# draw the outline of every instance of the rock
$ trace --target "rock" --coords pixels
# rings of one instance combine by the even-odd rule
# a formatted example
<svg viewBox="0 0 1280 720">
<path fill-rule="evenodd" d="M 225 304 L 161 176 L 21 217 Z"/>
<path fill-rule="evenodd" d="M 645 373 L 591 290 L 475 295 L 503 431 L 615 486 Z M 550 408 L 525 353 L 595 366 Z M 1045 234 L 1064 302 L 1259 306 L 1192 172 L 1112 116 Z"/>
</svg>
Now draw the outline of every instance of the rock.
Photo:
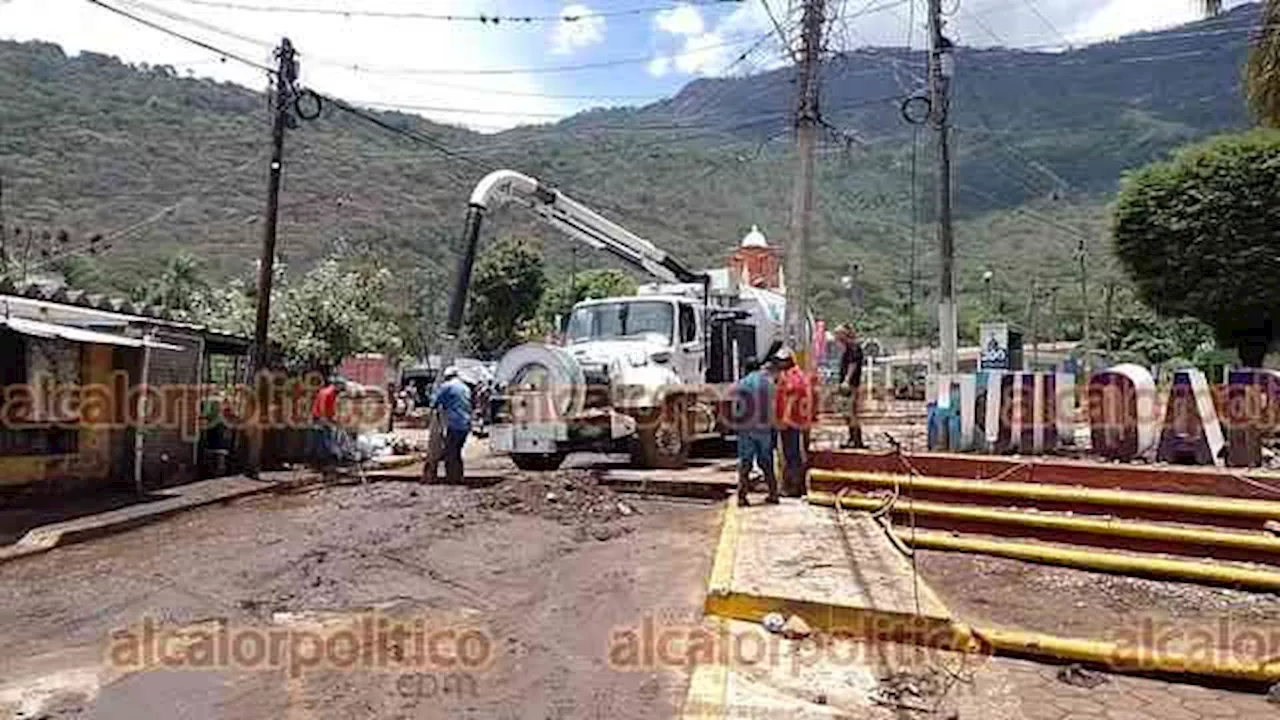
<svg viewBox="0 0 1280 720">
<path fill-rule="evenodd" d="M 781 631 L 784 637 L 788 639 L 801 639 L 809 637 L 812 633 L 812 629 L 803 619 L 795 615 L 793 615 L 788 618 L 783 626 Z"/>
<path fill-rule="evenodd" d="M 778 633 L 782 631 L 786 623 L 786 619 L 779 613 L 768 613 L 762 620 L 762 624 L 766 630 L 772 633 Z"/>
<path fill-rule="evenodd" d="M 558 496 L 553 492 L 547 492 L 545 498 L 547 502 L 558 502 Z"/>
<path fill-rule="evenodd" d="M 619 513 L 624 516 L 628 516 L 632 515 L 636 511 L 624 502 L 620 501 L 617 504 L 617 508 Z"/>
</svg>

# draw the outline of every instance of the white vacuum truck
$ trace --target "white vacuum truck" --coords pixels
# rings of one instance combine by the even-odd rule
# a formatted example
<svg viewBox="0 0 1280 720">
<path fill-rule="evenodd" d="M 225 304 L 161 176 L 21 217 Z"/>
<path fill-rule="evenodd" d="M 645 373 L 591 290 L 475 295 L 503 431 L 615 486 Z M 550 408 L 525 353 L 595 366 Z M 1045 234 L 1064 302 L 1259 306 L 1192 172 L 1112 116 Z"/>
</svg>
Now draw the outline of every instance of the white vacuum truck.
<svg viewBox="0 0 1280 720">
<path fill-rule="evenodd" d="M 738 283 L 728 269 L 692 272 L 651 243 L 537 180 L 507 169 L 486 175 L 471 195 L 467 226 L 467 247 L 450 316 L 451 328 L 456 334 L 481 221 L 485 211 L 502 202 L 523 206 L 573 239 L 611 253 L 659 281 L 641 287 L 636 295 L 588 300 L 575 305 L 567 321 L 564 345 L 528 344 L 510 350 L 498 363 L 490 412 L 490 440 L 493 451 L 509 454 L 521 470 L 555 470 L 569 453 L 577 451 L 630 452 L 635 462 L 643 467 L 681 467 L 694 440 L 733 434 L 727 420 L 732 399 L 729 390 L 749 358 L 762 357 L 783 338 L 784 298 L 779 292 Z"/>
</svg>

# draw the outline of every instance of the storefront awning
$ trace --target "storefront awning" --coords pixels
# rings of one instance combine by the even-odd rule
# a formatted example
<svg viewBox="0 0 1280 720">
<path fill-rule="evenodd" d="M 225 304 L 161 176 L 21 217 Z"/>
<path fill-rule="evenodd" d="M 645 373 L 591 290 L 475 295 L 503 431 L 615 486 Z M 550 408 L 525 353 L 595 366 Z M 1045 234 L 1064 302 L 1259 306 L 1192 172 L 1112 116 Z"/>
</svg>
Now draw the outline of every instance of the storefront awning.
<svg viewBox="0 0 1280 720">
<path fill-rule="evenodd" d="M 182 347 L 145 338 L 139 338 L 95 331 L 23 318 L 0 318 L 0 327 L 6 327 L 15 332 L 31 337 L 47 339 L 60 339 L 79 343 L 112 345 L 130 347 L 147 347 L 175 351 L 183 351 Z"/>
</svg>

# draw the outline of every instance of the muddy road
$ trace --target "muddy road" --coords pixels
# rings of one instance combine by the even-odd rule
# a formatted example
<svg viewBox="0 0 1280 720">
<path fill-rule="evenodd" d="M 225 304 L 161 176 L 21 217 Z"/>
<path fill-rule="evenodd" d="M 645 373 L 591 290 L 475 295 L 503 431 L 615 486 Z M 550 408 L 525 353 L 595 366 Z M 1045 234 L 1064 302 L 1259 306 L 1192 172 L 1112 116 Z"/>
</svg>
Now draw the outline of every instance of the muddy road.
<svg viewBox="0 0 1280 720">
<path fill-rule="evenodd" d="M 517 476 L 482 490 L 397 482 L 316 488 L 288 495 L 266 495 L 191 512 L 139 529 L 0 566 L 0 718 L 444 718 L 656 718 L 676 716 L 687 686 L 688 670 L 677 665 L 611 660 L 610 650 L 639 637 L 646 622 L 697 624 L 719 521 L 718 504 L 632 499 L 598 486 L 589 472 L 572 469 L 553 474 Z M 283 648 L 303 637 L 332 640 L 341 629 L 351 641 L 315 665 L 288 662 L 258 649 L 284 633 Z M 417 636 L 360 633 L 360 628 L 376 622 L 420 630 Z M 442 661 L 412 666 L 420 649 L 439 644 Z M 156 646 L 156 637 L 167 638 L 161 654 L 138 661 L 137 649 Z"/>
</svg>

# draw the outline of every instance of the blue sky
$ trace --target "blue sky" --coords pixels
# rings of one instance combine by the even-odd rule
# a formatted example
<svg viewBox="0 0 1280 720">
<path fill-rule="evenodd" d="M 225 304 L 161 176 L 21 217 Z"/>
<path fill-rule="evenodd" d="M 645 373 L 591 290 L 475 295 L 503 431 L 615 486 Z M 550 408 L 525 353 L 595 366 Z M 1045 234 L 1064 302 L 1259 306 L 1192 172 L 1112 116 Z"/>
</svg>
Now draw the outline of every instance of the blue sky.
<svg viewBox="0 0 1280 720">
<path fill-rule="evenodd" d="M 301 52 L 303 84 L 359 102 L 407 106 L 432 119 L 491 131 L 523 123 L 546 122 L 591 106 L 644 103 L 671 94 L 695 77 L 747 73 L 781 65 L 784 55 L 763 1 L 677 3 L 670 0 L 166 0 L 102 0 L 261 63 L 269 62 L 271 45 L 286 32 Z M 956 2 L 948 33 L 961 44 L 1053 48 L 1186 21 L 1196 16 L 1196 0 L 943 0 L 948 9 Z M 114 15 L 83 0 L 0 0 L 0 37 L 56 41 L 71 53 L 87 50 L 117 55 L 129 61 L 171 64 L 183 71 L 260 88 L 266 84 L 262 73 Z M 844 0 L 842 13 L 848 20 L 835 27 L 838 45 L 903 45 L 910 35 L 917 46 L 923 41 L 922 0 Z M 484 24 L 403 17 L 366 17 L 360 12 L 519 16 L 579 16 L 574 22 Z M 769 0 L 772 11 L 785 28 L 796 16 L 788 0 Z M 606 62 L 607 67 L 558 72 L 556 68 Z M 747 60 L 735 63 L 740 53 L 755 46 Z M 311 13 L 283 12 L 279 8 L 318 10 Z"/>
</svg>

